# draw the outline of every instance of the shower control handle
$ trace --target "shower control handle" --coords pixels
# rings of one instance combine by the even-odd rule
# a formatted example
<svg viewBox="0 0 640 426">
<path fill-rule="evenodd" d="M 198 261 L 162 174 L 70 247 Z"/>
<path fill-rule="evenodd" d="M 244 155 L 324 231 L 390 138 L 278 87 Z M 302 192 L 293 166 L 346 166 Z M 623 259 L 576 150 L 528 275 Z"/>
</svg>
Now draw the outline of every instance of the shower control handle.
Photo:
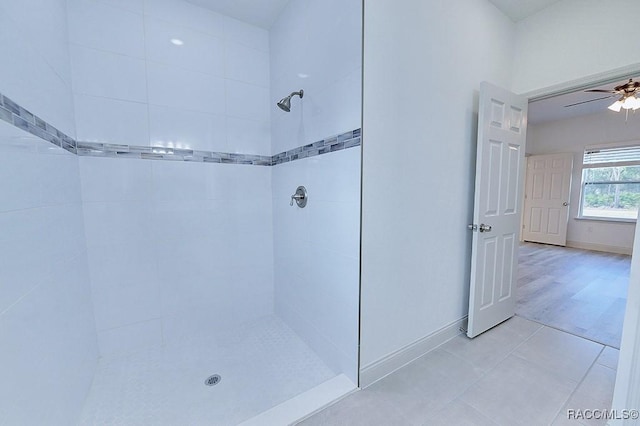
<svg viewBox="0 0 640 426">
<path fill-rule="evenodd" d="M 307 202 L 307 192 L 305 187 L 303 186 L 299 186 L 296 190 L 296 191 L 291 197 L 290 206 L 293 206 L 294 200 L 298 206 L 298 207 L 303 208 L 306 206 Z"/>
<path fill-rule="evenodd" d="M 304 195 L 296 194 L 295 194 L 291 196 L 291 199 L 290 206 L 293 206 L 294 200 L 297 202 L 305 198 Z"/>
</svg>

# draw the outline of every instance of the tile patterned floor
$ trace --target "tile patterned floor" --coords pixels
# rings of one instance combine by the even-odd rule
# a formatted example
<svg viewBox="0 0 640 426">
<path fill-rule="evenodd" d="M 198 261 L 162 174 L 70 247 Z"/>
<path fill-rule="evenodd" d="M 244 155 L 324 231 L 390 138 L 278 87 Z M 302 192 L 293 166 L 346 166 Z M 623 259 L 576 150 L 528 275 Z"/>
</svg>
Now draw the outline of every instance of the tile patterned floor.
<svg viewBox="0 0 640 426">
<path fill-rule="evenodd" d="M 157 348 L 100 362 L 80 420 L 80 425 L 213 425 L 235 425 L 324 382 L 335 375 L 296 334 L 276 317 L 268 317 L 211 339 L 191 342 L 182 346 Z M 204 386 L 204 380 L 214 372 L 222 375 L 222 381 L 214 387 Z"/>
<path fill-rule="evenodd" d="M 503 426 L 526 425 L 582 425 L 578 421 L 566 419 L 568 409 L 600 409 L 610 407 L 617 363 L 618 350 L 516 316 L 472 340 L 460 335 L 415 361 L 365 389 L 351 395 L 300 423 L 305 426 L 322 425 L 330 426 L 381 425 L 481 425 Z"/>
</svg>

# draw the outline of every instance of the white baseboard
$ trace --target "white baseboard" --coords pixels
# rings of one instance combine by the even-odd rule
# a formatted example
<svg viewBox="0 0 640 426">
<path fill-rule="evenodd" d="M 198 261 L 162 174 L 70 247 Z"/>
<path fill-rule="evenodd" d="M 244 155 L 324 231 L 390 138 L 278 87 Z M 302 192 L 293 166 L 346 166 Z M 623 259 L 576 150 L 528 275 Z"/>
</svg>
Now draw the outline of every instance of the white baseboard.
<svg viewBox="0 0 640 426">
<path fill-rule="evenodd" d="M 623 247 L 606 245 L 574 241 L 567 241 L 566 246 L 568 247 L 589 250 L 619 254 L 630 255 L 632 254 L 632 247 Z"/>
<path fill-rule="evenodd" d="M 467 316 L 450 324 L 380 359 L 361 368 L 360 373 L 360 388 L 364 389 L 374 383 L 420 357 L 461 333 L 460 328 L 466 326 Z"/>
<path fill-rule="evenodd" d="M 336 401 L 357 390 L 357 387 L 349 379 L 346 375 L 341 374 L 333 378 L 266 411 L 241 423 L 239 426 L 281 426 L 294 424 L 308 417 L 314 413 L 330 405 Z"/>
</svg>

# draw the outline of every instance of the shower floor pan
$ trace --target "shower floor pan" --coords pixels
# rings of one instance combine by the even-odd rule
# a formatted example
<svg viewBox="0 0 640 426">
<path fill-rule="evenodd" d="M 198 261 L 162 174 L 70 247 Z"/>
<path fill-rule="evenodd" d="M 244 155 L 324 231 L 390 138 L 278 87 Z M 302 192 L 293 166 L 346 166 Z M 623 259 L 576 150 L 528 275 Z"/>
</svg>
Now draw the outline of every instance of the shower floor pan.
<svg viewBox="0 0 640 426">
<path fill-rule="evenodd" d="M 337 377 L 294 332 L 275 316 L 270 316 L 246 325 L 209 341 L 201 340 L 179 346 L 155 348 L 116 358 L 100 360 L 97 370 L 80 419 L 80 425 L 237 425 L 275 407 L 328 381 Z M 204 381 L 215 373 L 221 377 L 215 386 L 207 386 Z"/>
</svg>

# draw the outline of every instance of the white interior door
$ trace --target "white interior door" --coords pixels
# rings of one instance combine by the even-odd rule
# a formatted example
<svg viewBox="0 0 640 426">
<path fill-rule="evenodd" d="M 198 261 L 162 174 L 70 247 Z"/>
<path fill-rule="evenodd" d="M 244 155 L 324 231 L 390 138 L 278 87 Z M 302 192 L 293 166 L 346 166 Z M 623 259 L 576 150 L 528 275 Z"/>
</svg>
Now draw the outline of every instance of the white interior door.
<svg viewBox="0 0 640 426">
<path fill-rule="evenodd" d="M 565 246 L 569 213 L 569 206 L 573 158 L 573 154 L 555 154 L 551 155 L 538 155 L 528 157 L 525 190 L 523 232 L 523 239 L 526 241 Z"/>
<path fill-rule="evenodd" d="M 521 191 L 524 174 L 524 160 L 527 120 L 527 99 L 483 81 L 480 90 L 475 191 L 474 222 L 470 227 L 473 232 L 468 328 L 467 336 L 474 337 L 513 316 L 515 312 L 515 290 L 517 275 L 517 255 L 521 215 Z"/>
</svg>

